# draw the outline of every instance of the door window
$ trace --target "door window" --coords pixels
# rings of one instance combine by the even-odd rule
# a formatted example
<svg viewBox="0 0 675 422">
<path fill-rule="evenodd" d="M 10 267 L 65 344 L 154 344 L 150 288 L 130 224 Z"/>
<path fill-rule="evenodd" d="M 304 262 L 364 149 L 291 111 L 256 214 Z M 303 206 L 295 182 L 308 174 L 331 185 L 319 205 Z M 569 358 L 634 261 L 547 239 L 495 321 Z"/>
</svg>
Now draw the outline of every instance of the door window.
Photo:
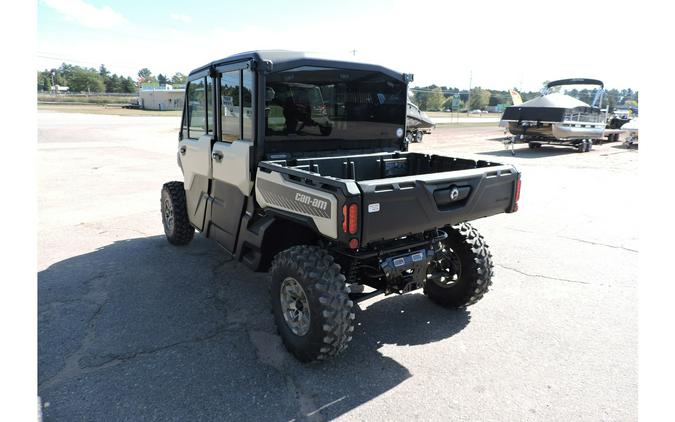
<svg viewBox="0 0 675 422">
<path fill-rule="evenodd" d="M 241 139 L 241 112 L 240 89 L 240 70 L 223 73 L 221 76 L 221 125 L 222 129 L 221 138 L 224 141 L 230 142 Z"/>
<path fill-rule="evenodd" d="M 207 130 L 207 112 L 206 108 L 207 100 L 207 95 L 204 78 L 189 82 L 187 89 L 187 102 L 186 109 L 187 115 L 186 120 L 188 128 L 188 138 L 196 139 L 205 134 Z"/>
</svg>

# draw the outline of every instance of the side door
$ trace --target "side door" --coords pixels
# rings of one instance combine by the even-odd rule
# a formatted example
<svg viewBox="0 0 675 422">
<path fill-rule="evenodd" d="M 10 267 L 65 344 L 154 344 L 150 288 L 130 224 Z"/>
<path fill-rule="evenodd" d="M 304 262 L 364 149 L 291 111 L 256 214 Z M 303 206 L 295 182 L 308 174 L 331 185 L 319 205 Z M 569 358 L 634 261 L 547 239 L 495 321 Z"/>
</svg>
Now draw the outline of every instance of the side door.
<svg viewBox="0 0 675 422">
<path fill-rule="evenodd" d="M 218 123 L 219 132 L 213 145 L 211 157 L 213 179 L 210 193 L 213 200 L 211 208 L 211 224 L 208 234 L 213 237 L 230 252 L 234 253 L 241 220 L 243 215 L 247 197 L 251 196 L 253 187 L 250 165 L 253 148 L 253 130 L 254 124 L 253 99 L 254 73 L 246 68 L 222 70 L 217 81 L 217 91 L 219 98 L 219 116 Z"/>
<path fill-rule="evenodd" d="M 209 180 L 212 176 L 211 151 L 214 133 L 213 105 L 213 79 L 207 76 L 192 79 L 186 88 L 186 95 L 181 132 L 182 138 L 179 143 L 178 157 L 184 177 L 188 214 L 191 223 L 199 230 L 203 230 L 209 186 Z"/>
</svg>

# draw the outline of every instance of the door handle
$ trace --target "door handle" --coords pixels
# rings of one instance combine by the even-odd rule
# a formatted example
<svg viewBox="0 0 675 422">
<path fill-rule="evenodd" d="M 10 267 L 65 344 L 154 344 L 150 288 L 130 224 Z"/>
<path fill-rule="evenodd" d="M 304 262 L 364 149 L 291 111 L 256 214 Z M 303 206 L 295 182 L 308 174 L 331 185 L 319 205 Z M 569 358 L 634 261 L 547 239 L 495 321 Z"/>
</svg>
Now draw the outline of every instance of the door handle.
<svg viewBox="0 0 675 422">
<path fill-rule="evenodd" d="M 185 155 L 186 151 L 186 147 L 185 146 L 181 146 L 180 149 L 180 153 L 181 155 Z"/>
<path fill-rule="evenodd" d="M 216 162 L 220 162 L 222 160 L 223 156 L 222 152 L 216 151 L 212 153 L 212 159 L 216 161 Z"/>
</svg>

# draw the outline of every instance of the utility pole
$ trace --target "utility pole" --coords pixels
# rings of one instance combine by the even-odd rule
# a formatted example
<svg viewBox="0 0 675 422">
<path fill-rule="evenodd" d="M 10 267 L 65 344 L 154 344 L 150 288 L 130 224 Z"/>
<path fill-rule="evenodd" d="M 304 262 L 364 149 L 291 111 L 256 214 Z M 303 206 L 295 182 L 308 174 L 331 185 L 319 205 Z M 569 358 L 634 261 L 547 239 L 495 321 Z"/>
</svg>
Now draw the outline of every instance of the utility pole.
<svg viewBox="0 0 675 422">
<path fill-rule="evenodd" d="M 469 115 L 470 109 L 471 92 L 472 78 L 472 69 L 470 72 L 469 90 L 468 94 L 467 107 L 467 115 Z"/>
<path fill-rule="evenodd" d="M 352 49 L 354 50 L 351 50 L 353 56 L 357 55 L 356 54 L 356 49 Z"/>
<path fill-rule="evenodd" d="M 50 71 L 52 82 L 52 86 L 53 90 L 55 96 L 56 94 L 55 75 L 55 71 L 53 68 L 51 72 Z"/>
</svg>

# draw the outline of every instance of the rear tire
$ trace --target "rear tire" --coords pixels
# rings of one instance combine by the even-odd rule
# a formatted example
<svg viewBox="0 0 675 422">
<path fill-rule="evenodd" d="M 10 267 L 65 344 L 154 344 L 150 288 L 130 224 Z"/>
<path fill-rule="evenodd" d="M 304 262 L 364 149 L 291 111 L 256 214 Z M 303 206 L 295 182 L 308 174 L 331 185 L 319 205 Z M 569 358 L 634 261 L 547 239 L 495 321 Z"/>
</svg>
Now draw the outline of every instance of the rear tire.
<svg viewBox="0 0 675 422">
<path fill-rule="evenodd" d="M 289 248 L 276 255 L 270 268 L 271 280 L 270 290 L 272 310 L 278 331 L 286 348 L 300 361 L 308 362 L 330 358 L 344 351 L 352 338 L 354 314 L 352 310 L 353 302 L 349 300 L 345 277 L 341 272 L 341 268 L 327 251 L 316 246 L 308 246 L 302 245 Z"/>
<path fill-rule="evenodd" d="M 185 191 L 183 182 L 173 181 L 164 184 L 162 189 L 161 198 L 161 202 L 162 220 L 166 237 L 171 244 L 180 246 L 188 244 L 194 238 L 194 229 L 191 225 L 188 217 Z"/>
<path fill-rule="evenodd" d="M 424 293 L 435 303 L 448 308 L 462 308 L 474 304 L 484 296 L 492 282 L 493 266 L 491 254 L 487 245 L 480 233 L 467 222 L 443 229 L 448 232 L 448 238 L 441 243 L 442 247 L 436 256 L 445 255 L 439 259 L 434 258 L 430 266 L 424 289 Z M 431 275 L 440 273 L 445 274 L 446 280 L 440 279 Z"/>
<path fill-rule="evenodd" d="M 417 131 L 415 135 L 415 142 L 420 143 L 422 142 L 423 136 L 424 135 L 422 131 Z"/>
<path fill-rule="evenodd" d="M 319 129 L 322 136 L 328 136 L 331 134 L 332 130 L 332 126 L 319 126 Z"/>
</svg>

